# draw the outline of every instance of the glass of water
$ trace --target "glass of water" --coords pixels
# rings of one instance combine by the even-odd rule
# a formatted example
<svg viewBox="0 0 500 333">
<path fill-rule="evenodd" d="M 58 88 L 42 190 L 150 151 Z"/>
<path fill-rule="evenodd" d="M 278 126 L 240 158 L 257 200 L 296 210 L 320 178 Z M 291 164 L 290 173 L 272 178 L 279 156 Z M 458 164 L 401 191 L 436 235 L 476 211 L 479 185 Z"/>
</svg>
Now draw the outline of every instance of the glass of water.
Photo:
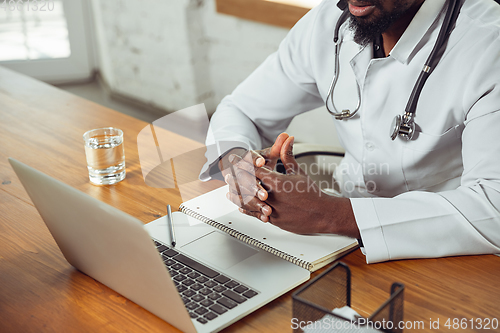
<svg viewBox="0 0 500 333">
<path fill-rule="evenodd" d="M 126 174 L 125 163 L 125 158 L 123 140 L 123 131 L 116 128 L 109 127 L 105 128 L 94 129 L 86 132 L 83 136 L 90 182 L 96 185 L 109 185 L 117 183 L 124 179 Z"/>
</svg>

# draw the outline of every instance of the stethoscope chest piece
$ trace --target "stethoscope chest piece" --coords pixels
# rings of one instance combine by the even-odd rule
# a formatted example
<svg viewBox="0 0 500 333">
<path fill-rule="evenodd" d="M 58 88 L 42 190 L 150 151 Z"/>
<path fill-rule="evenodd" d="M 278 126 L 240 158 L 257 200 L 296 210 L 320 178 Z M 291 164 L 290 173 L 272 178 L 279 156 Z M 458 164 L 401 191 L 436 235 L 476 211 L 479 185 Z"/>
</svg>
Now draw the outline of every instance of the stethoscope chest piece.
<svg viewBox="0 0 500 333">
<path fill-rule="evenodd" d="M 418 99 L 426 81 L 433 69 L 439 62 L 444 52 L 440 52 L 445 45 L 448 37 L 453 29 L 462 5 L 462 1 L 456 0 L 447 0 L 448 7 L 437 39 L 431 52 L 424 65 L 414 86 L 407 104 L 403 115 L 396 115 L 392 123 L 390 136 L 393 141 L 398 136 L 407 141 L 413 140 L 416 126 L 414 120 Z M 341 40 L 339 34 L 340 26 L 349 18 L 349 11 L 345 1 L 339 1 L 338 7 L 344 11 L 337 22 L 334 32 L 334 36 L 333 40 L 335 47 L 335 65 L 333 78 L 325 101 L 325 105 L 328 111 L 338 120 L 344 120 L 352 118 L 360 108 L 361 102 L 361 94 L 359 85 L 357 85 L 358 97 L 358 102 L 355 110 L 351 111 L 347 110 L 337 111 L 335 105 L 333 96 L 335 87 L 338 79 L 339 67 L 339 59 Z M 328 105 L 331 104 L 332 110 Z"/>
<path fill-rule="evenodd" d="M 405 113 L 404 115 L 396 115 L 392 123 L 391 128 L 392 128 L 391 139 L 394 140 L 398 136 L 406 140 L 407 141 L 412 140 L 415 132 L 415 124 L 413 120 L 411 115 Z"/>
</svg>

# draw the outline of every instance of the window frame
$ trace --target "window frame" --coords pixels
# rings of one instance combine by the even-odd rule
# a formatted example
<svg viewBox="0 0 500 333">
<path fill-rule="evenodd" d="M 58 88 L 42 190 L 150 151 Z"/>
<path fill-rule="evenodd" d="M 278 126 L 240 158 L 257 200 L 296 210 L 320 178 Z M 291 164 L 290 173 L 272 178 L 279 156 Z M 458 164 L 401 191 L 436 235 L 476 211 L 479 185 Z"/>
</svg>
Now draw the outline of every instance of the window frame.
<svg viewBox="0 0 500 333">
<path fill-rule="evenodd" d="M 216 9 L 218 13 L 230 15 L 245 19 L 273 25 L 286 28 L 290 28 L 314 6 L 308 0 L 216 0 Z"/>
</svg>

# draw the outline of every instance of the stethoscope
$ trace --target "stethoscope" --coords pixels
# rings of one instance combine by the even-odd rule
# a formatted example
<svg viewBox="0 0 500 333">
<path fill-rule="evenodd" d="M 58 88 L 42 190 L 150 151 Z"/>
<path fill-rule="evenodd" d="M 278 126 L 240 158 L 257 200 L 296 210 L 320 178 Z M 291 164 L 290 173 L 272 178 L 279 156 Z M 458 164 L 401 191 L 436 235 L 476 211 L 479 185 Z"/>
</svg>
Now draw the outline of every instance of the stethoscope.
<svg viewBox="0 0 500 333">
<path fill-rule="evenodd" d="M 445 43 L 456 21 L 461 5 L 461 0 L 448 0 L 448 8 L 436 42 L 414 86 L 411 94 L 406 106 L 405 111 L 402 115 L 396 115 L 392 123 L 390 136 L 393 141 L 398 136 L 406 140 L 411 140 L 415 132 L 415 123 L 414 118 L 418 100 L 424 85 L 432 70 L 439 62 L 444 52 L 439 52 Z M 345 0 L 341 0 L 337 5 L 340 9 L 344 11 L 336 24 L 333 41 L 335 46 L 335 58 L 334 75 L 326 98 L 325 105 L 329 113 L 333 115 L 337 120 L 346 120 L 352 118 L 358 111 L 361 105 L 361 93 L 358 83 L 357 86 L 358 102 L 354 110 L 345 109 L 339 112 L 336 107 L 333 98 L 333 93 L 338 80 L 339 64 L 339 57 L 341 41 L 339 38 L 339 31 L 341 26 L 347 19 L 349 15 L 349 11 Z M 329 101 L 333 109 L 333 112 L 329 106 Z"/>
</svg>

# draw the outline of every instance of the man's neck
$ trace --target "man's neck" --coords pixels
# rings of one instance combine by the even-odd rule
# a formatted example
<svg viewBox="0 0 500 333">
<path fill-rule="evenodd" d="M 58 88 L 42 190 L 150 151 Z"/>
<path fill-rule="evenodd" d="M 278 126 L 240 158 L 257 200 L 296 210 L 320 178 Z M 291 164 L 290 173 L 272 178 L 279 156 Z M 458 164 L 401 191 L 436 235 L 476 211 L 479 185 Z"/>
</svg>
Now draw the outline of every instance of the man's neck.
<svg viewBox="0 0 500 333">
<path fill-rule="evenodd" d="M 395 22 L 391 26 L 388 30 L 382 33 L 383 44 L 383 48 L 386 56 L 388 56 L 411 22 L 425 0 L 420 0 L 415 3 L 412 7 Z"/>
</svg>

